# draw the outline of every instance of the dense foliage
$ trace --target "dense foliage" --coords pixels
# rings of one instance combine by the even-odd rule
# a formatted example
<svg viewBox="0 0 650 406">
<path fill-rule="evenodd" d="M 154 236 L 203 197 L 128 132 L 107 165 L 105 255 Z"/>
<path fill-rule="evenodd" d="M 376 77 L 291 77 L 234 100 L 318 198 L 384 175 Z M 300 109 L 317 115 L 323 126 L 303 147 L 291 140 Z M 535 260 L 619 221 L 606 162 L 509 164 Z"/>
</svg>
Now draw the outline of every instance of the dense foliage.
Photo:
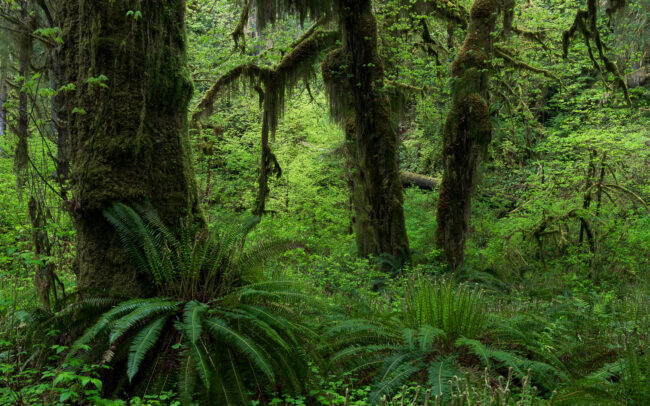
<svg viewBox="0 0 650 406">
<path fill-rule="evenodd" d="M 60 73 L 70 62 L 71 30 L 55 0 L 0 0 L 0 404 L 210 405 L 649 405 L 650 401 L 650 89 L 650 0 L 523 0 L 374 0 L 360 12 L 347 1 L 190 0 L 166 3 L 183 5 L 187 43 L 156 42 L 158 57 L 180 63 L 161 70 L 171 78 L 192 78 L 194 87 L 186 124 L 180 101 L 168 109 L 147 72 L 140 72 L 150 89 L 124 95 L 117 82 L 97 71 L 86 72 L 83 89 Z M 199 208 L 187 217 L 185 203 L 155 209 L 138 182 L 127 184 L 131 193 L 90 216 L 78 199 L 78 173 L 99 174 L 118 161 L 137 169 L 142 160 L 158 165 L 155 123 L 103 123 L 87 105 L 62 107 L 72 94 L 79 103 L 116 99 L 117 93 L 140 100 L 153 95 L 142 110 L 125 112 L 125 117 L 159 117 L 146 109 L 174 110 L 188 136 Z M 397 137 L 395 160 L 404 187 L 382 207 L 400 207 L 409 239 L 395 242 L 399 249 L 363 257 L 359 234 L 372 223 L 370 190 L 394 190 L 395 172 L 360 188 L 365 173 L 382 173 L 385 158 L 367 157 L 355 134 L 371 115 L 377 133 Z M 136 72 L 141 61 L 126 51 L 144 30 L 168 21 L 172 6 L 148 16 L 140 1 L 111 0 L 104 7 L 125 7 L 123 43 L 104 38 L 120 58 L 122 71 Z M 113 245 L 100 255 L 113 258 L 115 272 L 132 271 L 133 279 L 121 286 L 86 285 L 89 243 L 79 236 L 95 220 Z M 450 256 L 436 218 L 440 210 L 443 179 L 464 179 L 463 190 L 471 199 L 454 221 L 467 220 L 453 245 L 464 253 Z M 454 177 L 450 153 L 471 134 L 480 133 L 481 141 L 467 146 L 472 162 L 455 162 L 471 176 Z M 350 37 L 351 21 L 368 23 L 358 32 L 371 32 L 376 22 L 376 44 L 365 49 Z M 66 141 L 68 122 L 93 129 L 82 142 Z M 121 135 L 107 148 L 93 134 L 101 124 Z M 180 191 L 172 180 L 157 187 L 158 201 Z M 97 170 L 69 150 L 89 151 Z M 359 69 L 367 69 L 372 80 L 354 85 Z M 489 19 L 488 40 L 476 41 Z M 87 47 L 99 25 L 89 23 Z M 174 86 L 165 83 L 163 94 L 174 95 Z M 352 66 L 364 58 L 371 54 L 374 62 Z M 109 175 L 94 187 L 115 181 Z M 171 175 L 161 168 L 154 179 Z M 178 205 L 181 218 L 169 215 Z"/>
</svg>

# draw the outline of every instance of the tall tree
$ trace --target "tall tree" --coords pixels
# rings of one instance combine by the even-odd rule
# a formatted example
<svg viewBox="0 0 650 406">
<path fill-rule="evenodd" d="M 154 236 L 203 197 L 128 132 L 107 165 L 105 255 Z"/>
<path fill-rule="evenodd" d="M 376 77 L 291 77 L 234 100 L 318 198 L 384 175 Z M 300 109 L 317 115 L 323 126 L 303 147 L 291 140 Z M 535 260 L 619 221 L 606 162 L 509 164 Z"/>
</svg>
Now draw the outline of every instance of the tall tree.
<svg viewBox="0 0 650 406">
<path fill-rule="evenodd" d="M 29 106 L 27 90 L 25 86 L 30 65 L 32 45 L 31 32 L 34 28 L 33 19 L 30 15 L 28 8 L 27 1 L 20 1 L 20 10 L 18 19 L 19 23 L 18 45 L 17 50 L 19 67 L 18 74 L 19 78 L 17 87 L 19 104 L 17 124 L 15 130 L 18 140 L 14 157 L 14 170 L 16 174 L 16 180 L 20 195 L 20 190 L 25 186 L 28 176 L 29 154 L 28 140 L 29 134 Z"/>
<path fill-rule="evenodd" d="M 489 62 L 493 54 L 493 34 L 501 0 L 474 0 L 469 15 L 469 23 L 465 40 L 451 66 L 451 107 L 446 119 L 443 132 L 443 156 L 444 174 L 440 189 L 437 211 L 438 228 L 436 237 L 438 245 L 443 248 L 448 262 L 454 269 L 463 263 L 465 243 L 471 210 L 471 197 L 475 184 L 474 180 L 481 155 L 485 152 L 491 138 L 491 128 L 488 100 Z"/>
<path fill-rule="evenodd" d="M 75 84 L 76 90 L 67 94 L 65 104 L 69 122 L 72 198 L 68 201 L 77 232 L 77 268 L 79 287 L 125 295 L 147 294 L 147 288 L 125 256 L 116 233 L 103 217 L 102 211 L 116 201 L 131 203 L 149 201 L 172 230 L 178 230 L 181 221 L 202 224 L 204 220 L 199 207 L 187 133 L 187 107 L 193 88 L 187 65 L 184 0 L 164 0 L 153 2 L 133 2 L 118 0 L 99 2 L 82 0 L 62 3 L 56 19 L 61 25 L 64 44 L 61 51 L 64 82 Z"/>
<path fill-rule="evenodd" d="M 404 219 L 402 186 L 397 160 L 398 137 L 385 84 L 383 65 L 377 46 L 377 25 L 370 0 L 337 0 L 335 6 L 342 35 L 342 47 L 332 52 L 323 65 L 323 76 L 328 90 L 332 116 L 345 127 L 347 149 L 351 168 L 351 189 L 354 212 L 354 226 L 358 251 L 362 256 L 390 254 L 398 265 L 409 259 L 409 248 Z"/>
<path fill-rule="evenodd" d="M 346 144 L 352 176 L 350 182 L 354 213 L 354 224 L 358 253 L 363 256 L 390 254 L 398 266 L 409 259 L 409 248 L 404 219 L 402 186 L 397 161 L 398 138 L 384 80 L 384 71 L 377 44 L 377 25 L 370 0 L 336 0 L 322 1 L 306 0 L 292 1 L 288 0 L 271 2 L 256 0 L 257 22 L 262 27 L 287 13 L 296 13 L 302 18 L 309 15 L 314 19 L 333 15 L 337 18 L 343 45 L 331 52 L 323 64 L 323 75 L 329 95 L 331 115 L 346 131 Z M 249 64 L 240 66 L 222 76 L 206 94 L 198 108 L 197 118 L 209 111 L 217 93 L 242 75 L 253 79 L 264 85 L 264 97 L 263 155 L 257 209 L 260 213 L 267 194 L 266 179 L 274 163 L 266 142 L 269 130 L 273 132 L 277 124 L 277 118 L 282 108 L 286 90 L 307 73 L 319 51 L 328 48 L 335 37 L 332 33 L 316 30 L 318 22 L 296 43 L 293 51 L 285 56 L 280 64 L 272 70 Z M 251 12 L 247 5 L 233 35 L 241 44 L 242 28 Z"/>
</svg>

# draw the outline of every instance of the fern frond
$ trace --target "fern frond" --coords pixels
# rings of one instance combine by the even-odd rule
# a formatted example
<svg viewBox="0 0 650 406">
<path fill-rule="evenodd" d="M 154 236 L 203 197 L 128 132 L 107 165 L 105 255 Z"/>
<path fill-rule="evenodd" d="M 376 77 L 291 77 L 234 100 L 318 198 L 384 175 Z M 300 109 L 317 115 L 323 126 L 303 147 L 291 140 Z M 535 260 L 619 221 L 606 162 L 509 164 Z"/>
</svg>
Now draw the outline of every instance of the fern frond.
<svg viewBox="0 0 650 406">
<path fill-rule="evenodd" d="M 115 321 L 114 325 L 110 329 L 109 343 L 112 344 L 126 332 L 139 323 L 151 317 L 162 313 L 174 311 L 182 303 L 178 301 L 174 301 L 155 299 L 151 299 L 143 303 L 130 313 Z"/>
<path fill-rule="evenodd" d="M 418 331 L 418 339 L 420 346 L 420 350 L 424 352 L 430 351 L 436 339 L 440 338 L 444 338 L 447 336 L 443 330 L 427 325 L 423 325 Z"/>
<path fill-rule="evenodd" d="M 491 366 L 491 351 L 484 345 L 480 341 L 463 337 L 459 337 L 455 343 L 456 347 L 465 347 L 469 349 L 471 353 L 478 357 L 489 369 Z"/>
<path fill-rule="evenodd" d="M 409 378 L 420 370 L 420 366 L 417 366 L 409 364 L 401 364 L 400 366 L 392 370 L 390 374 L 386 376 L 375 385 L 369 397 L 370 404 L 378 404 L 379 401 L 384 394 L 390 394 L 407 382 Z"/>
<path fill-rule="evenodd" d="M 241 375 L 239 371 L 239 366 L 237 365 L 236 358 L 232 351 L 228 349 L 227 352 L 226 362 L 227 364 L 226 368 L 230 370 L 230 376 L 232 376 L 232 380 L 231 384 L 233 396 L 232 395 L 233 400 L 236 399 L 236 404 L 243 405 L 248 405 L 250 402 L 249 398 L 247 394 L 247 390 Z"/>
<path fill-rule="evenodd" d="M 248 357 L 271 381 L 274 381 L 275 375 L 269 361 L 258 346 L 249 339 L 227 325 L 226 321 L 216 318 L 204 319 L 204 325 L 216 340 L 226 342 Z"/>
<path fill-rule="evenodd" d="M 239 270 L 244 274 L 248 274 L 253 269 L 263 264 L 267 260 L 273 257 L 286 252 L 290 250 L 302 247 L 302 245 L 296 241 L 286 240 L 282 240 L 280 241 L 269 241 L 261 242 L 240 255 L 233 262 L 232 267 Z"/>
<path fill-rule="evenodd" d="M 89 343 L 100 335 L 107 331 L 110 326 L 115 320 L 118 317 L 132 311 L 144 303 L 148 303 L 149 299 L 134 299 L 120 304 L 102 315 L 95 325 L 87 329 L 85 333 L 80 338 L 76 340 L 72 347 L 72 351 L 70 353 L 71 356 L 83 346 Z"/>
<path fill-rule="evenodd" d="M 165 315 L 156 319 L 144 327 L 135 335 L 130 348 L 127 363 L 127 376 L 131 382 L 133 378 L 137 373 L 140 365 L 147 353 L 155 344 L 169 316 Z"/>
<path fill-rule="evenodd" d="M 209 308 L 206 305 L 195 301 L 190 301 L 185 306 L 183 315 L 182 332 L 192 344 L 195 344 L 201 335 L 202 329 L 201 318 Z"/>
<path fill-rule="evenodd" d="M 178 380 L 178 384 L 180 399 L 182 404 L 187 406 L 191 404 L 194 398 L 195 376 L 197 371 L 193 363 L 192 357 L 187 353 L 182 356 L 179 368 Z"/>
<path fill-rule="evenodd" d="M 427 383 L 430 387 L 433 395 L 438 396 L 442 399 L 446 399 L 449 394 L 448 382 L 456 376 L 462 376 L 462 374 L 456 367 L 455 363 L 456 359 L 455 356 L 451 355 L 444 358 L 439 358 L 431 363 L 428 369 L 428 379 Z"/>
<path fill-rule="evenodd" d="M 197 343 L 186 343 L 189 349 L 189 353 L 192 360 L 195 368 L 206 389 L 210 390 L 212 382 L 213 369 L 210 364 L 208 356 L 202 347 Z"/>
</svg>

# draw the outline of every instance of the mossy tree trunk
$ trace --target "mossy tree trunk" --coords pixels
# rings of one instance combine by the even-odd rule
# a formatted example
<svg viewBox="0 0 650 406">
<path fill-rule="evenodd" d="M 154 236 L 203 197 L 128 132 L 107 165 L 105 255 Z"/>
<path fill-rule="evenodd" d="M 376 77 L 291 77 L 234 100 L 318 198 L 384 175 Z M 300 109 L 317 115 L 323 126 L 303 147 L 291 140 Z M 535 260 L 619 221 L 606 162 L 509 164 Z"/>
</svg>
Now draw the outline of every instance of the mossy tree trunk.
<svg viewBox="0 0 650 406">
<path fill-rule="evenodd" d="M 345 128 L 351 175 L 351 189 L 354 212 L 354 227 L 358 252 L 363 256 L 390 254 L 399 266 L 410 258 L 403 209 L 403 193 L 397 161 L 398 136 L 392 119 L 390 103 L 384 87 L 384 70 L 377 46 L 377 25 L 370 0 L 338 0 L 335 4 L 343 41 L 342 48 L 329 55 L 323 66 L 323 74 L 328 88 L 332 113 Z"/>
<path fill-rule="evenodd" d="M 443 132 L 443 154 L 444 174 L 440 189 L 437 213 L 438 228 L 436 237 L 438 245 L 444 250 L 449 265 L 455 269 L 464 262 L 464 253 L 471 208 L 471 198 L 474 188 L 476 172 L 481 157 L 485 152 L 491 138 L 491 129 L 488 100 L 489 60 L 492 56 L 493 48 L 493 38 L 491 34 L 494 30 L 499 9 L 499 0 L 475 0 L 471 8 L 468 28 L 464 43 L 451 66 L 452 72 L 451 86 L 452 104 L 446 120 Z"/>
<path fill-rule="evenodd" d="M 62 51 L 65 82 L 76 84 L 76 91 L 68 93 L 66 100 L 70 146 L 72 198 L 68 201 L 77 231 L 77 266 L 79 288 L 130 296 L 148 294 L 147 285 L 129 263 L 124 254 L 117 235 L 103 217 L 102 211 L 113 202 L 137 203 L 148 200 L 172 229 L 178 229 L 182 220 L 191 223 L 204 224 L 199 207 L 187 133 L 187 107 L 193 89 L 187 65 L 184 0 L 170 0 L 131 2 L 125 0 L 105 1 L 65 1 L 61 6 L 57 19 L 62 25 L 64 43 Z"/>
<path fill-rule="evenodd" d="M 27 90 L 25 88 L 26 78 L 29 73 L 31 50 L 32 46 L 30 34 L 25 31 L 32 27 L 28 10 L 25 1 L 20 1 L 20 21 L 24 26 L 18 40 L 18 54 L 19 66 L 18 74 L 20 78 L 17 86 L 18 96 L 18 114 L 16 128 L 16 134 L 18 139 L 14 157 L 14 169 L 19 197 L 22 198 L 22 190 L 27 183 L 29 164 L 29 149 L 28 145 L 29 129 L 29 107 Z"/>
<path fill-rule="evenodd" d="M 8 95 L 7 90 L 6 80 L 4 66 L 0 66 L 1 71 L 0 72 L 0 136 L 4 136 L 6 134 L 7 122 L 7 111 L 6 104 Z"/>
</svg>

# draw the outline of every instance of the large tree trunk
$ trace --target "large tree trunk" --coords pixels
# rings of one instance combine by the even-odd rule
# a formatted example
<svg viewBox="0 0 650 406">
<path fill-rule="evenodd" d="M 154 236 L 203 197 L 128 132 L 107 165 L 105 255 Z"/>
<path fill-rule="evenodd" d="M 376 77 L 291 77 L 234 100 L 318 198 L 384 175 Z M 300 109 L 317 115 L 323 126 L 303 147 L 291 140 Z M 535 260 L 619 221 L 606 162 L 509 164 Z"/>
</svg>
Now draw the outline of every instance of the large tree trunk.
<svg viewBox="0 0 650 406">
<path fill-rule="evenodd" d="M 491 138 L 491 126 L 489 116 L 488 93 L 488 63 L 492 55 L 493 41 L 491 33 L 494 31 L 499 4 L 499 0 L 475 0 L 470 11 L 470 19 L 465 41 L 452 64 L 452 104 L 445 123 L 443 134 L 443 152 L 444 174 L 440 190 L 437 215 L 438 227 L 436 236 L 438 245 L 443 248 L 448 262 L 454 269 L 463 264 L 466 237 L 471 210 L 471 197 L 474 187 L 476 172 L 481 156 L 486 150 Z"/>
<path fill-rule="evenodd" d="M 398 265 L 409 259 L 409 248 L 404 219 L 402 186 L 397 161 L 398 135 L 392 123 L 390 103 L 384 89 L 384 74 L 382 62 L 377 49 L 377 25 L 370 0 L 338 0 L 336 5 L 343 39 L 343 48 L 331 54 L 323 67 L 325 80 L 329 82 L 330 100 L 334 114 L 345 127 L 348 154 L 350 159 L 352 199 L 355 213 L 354 226 L 358 251 L 361 256 L 391 254 Z M 340 72 L 345 65 L 344 74 Z M 341 100 L 345 100 L 343 107 Z"/>
<path fill-rule="evenodd" d="M 125 0 L 105 1 L 65 1 L 59 10 L 64 42 L 62 56 L 65 82 L 76 84 L 76 91 L 68 94 L 66 100 L 70 146 L 72 197 L 69 202 L 77 232 L 77 267 L 79 288 L 131 296 L 148 294 L 147 285 L 125 257 L 116 233 L 103 217 L 102 211 L 115 201 L 128 203 L 149 201 L 172 230 L 179 229 L 181 220 L 202 224 L 187 134 L 187 106 L 193 90 L 187 65 L 184 0 L 170 0 L 131 2 Z"/>
</svg>

